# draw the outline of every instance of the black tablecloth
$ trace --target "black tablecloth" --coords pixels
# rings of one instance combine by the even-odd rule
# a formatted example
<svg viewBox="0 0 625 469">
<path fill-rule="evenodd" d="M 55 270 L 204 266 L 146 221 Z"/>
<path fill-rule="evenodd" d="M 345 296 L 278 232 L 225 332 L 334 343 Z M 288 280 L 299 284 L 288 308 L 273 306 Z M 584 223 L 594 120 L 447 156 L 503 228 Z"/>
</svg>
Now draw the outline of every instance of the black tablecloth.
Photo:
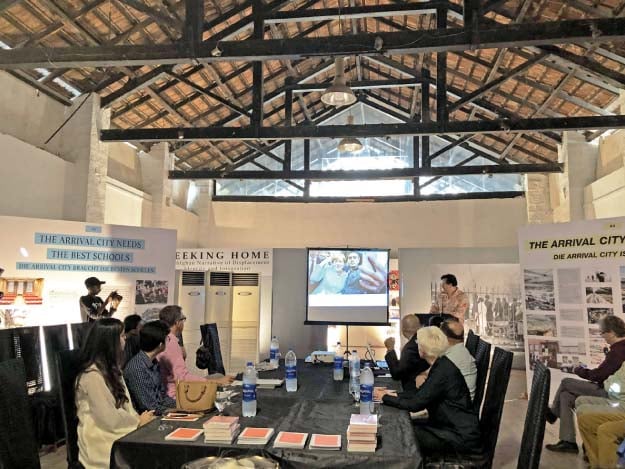
<svg viewBox="0 0 625 469">
<path fill-rule="evenodd" d="M 179 468 L 186 462 L 206 456 L 223 456 L 260 455 L 279 461 L 281 467 L 296 468 L 350 468 L 377 467 L 406 469 L 420 467 L 422 459 L 416 442 L 408 413 L 394 408 L 383 406 L 378 433 L 378 445 L 375 453 L 347 453 L 346 431 L 351 414 L 360 412 L 348 392 L 348 380 L 334 382 L 332 378 L 332 367 L 306 364 L 298 361 L 298 392 L 287 393 L 284 386 L 277 389 L 258 389 L 258 411 L 256 417 L 240 419 L 242 428 L 250 426 L 275 428 L 275 435 L 280 431 L 290 431 L 342 435 L 342 447 L 340 451 L 309 450 L 306 446 L 304 450 L 273 449 L 273 438 L 264 446 L 236 445 L 214 445 L 204 444 L 202 435 L 195 442 L 173 442 L 164 440 L 165 435 L 174 430 L 159 431 L 160 419 L 154 421 L 119 440 L 112 446 L 111 467 L 120 468 Z M 200 428 L 214 413 L 196 422 L 165 422 L 173 427 L 189 427 Z M 225 414 L 241 416 L 240 395 Z M 284 369 L 281 365 L 280 370 L 260 373 L 261 378 L 284 377 Z M 376 378 L 376 385 L 393 387 L 394 383 L 388 379 Z"/>
</svg>

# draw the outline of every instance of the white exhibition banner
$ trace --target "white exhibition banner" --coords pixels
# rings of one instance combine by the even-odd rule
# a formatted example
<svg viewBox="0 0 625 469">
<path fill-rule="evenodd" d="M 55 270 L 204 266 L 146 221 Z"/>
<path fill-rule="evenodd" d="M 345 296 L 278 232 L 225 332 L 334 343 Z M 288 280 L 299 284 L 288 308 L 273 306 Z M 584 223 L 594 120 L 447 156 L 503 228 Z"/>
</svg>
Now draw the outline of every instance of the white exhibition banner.
<svg viewBox="0 0 625 469">
<path fill-rule="evenodd" d="M 625 218 L 606 219 L 556 224 L 526 226 L 519 230 L 519 251 L 523 282 L 523 296 L 525 303 L 525 329 L 527 380 L 530 388 L 534 363 L 541 361 L 552 370 L 552 396 L 563 377 L 571 376 L 574 367 L 581 363 L 591 368 L 597 367 L 604 359 L 607 345 L 600 335 L 598 321 L 607 315 L 617 315 L 625 319 Z"/>
<path fill-rule="evenodd" d="M 0 225 L 3 229 L 0 253 L 0 268 L 5 269 L 0 281 L 0 290 L 4 294 L 0 302 L 0 328 L 64 324 L 81 321 L 79 298 L 87 293 L 84 282 L 87 277 L 96 277 L 105 283 L 99 296 L 104 299 L 115 289 L 123 298 L 115 317 L 121 319 L 136 312 L 146 318 L 155 318 L 164 305 L 172 303 L 174 298 L 176 231 L 172 230 L 28 218 L 0 216 Z"/>
<path fill-rule="evenodd" d="M 245 273 L 257 273 L 263 276 L 272 276 L 272 268 L 273 250 L 264 248 L 250 248 L 242 249 L 220 248 L 204 248 L 202 249 L 178 249 L 176 252 L 176 269 L 184 271 L 203 271 L 222 272 Z"/>
</svg>

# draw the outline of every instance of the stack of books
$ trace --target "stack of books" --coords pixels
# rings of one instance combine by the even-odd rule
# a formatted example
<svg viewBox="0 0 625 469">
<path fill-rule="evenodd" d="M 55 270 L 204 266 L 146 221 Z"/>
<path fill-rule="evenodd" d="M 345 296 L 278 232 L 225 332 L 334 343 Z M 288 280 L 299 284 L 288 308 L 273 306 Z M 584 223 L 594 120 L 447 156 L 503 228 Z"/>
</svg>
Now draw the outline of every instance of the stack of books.
<svg viewBox="0 0 625 469">
<path fill-rule="evenodd" d="M 274 441 L 274 448 L 288 448 L 303 449 L 306 443 L 308 437 L 308 433 L 303 433 L 280 431 L 278 435 Z"/>
<path fill-rule="evenodd" d="M 246 427 L 241 433 L 237 441 L 238 444 L 255 445 L 265 445 L 271 438 L 274 432 L 274 428 L 268 428 Z"/>
<path fill-rule="evenodd" d="M 239 422 L 239 417 L 233 416 L 226 416 L 216 415 L 203 424 L 204 429 L 205 443 L 211 443 L 220 444 L 224 443 L 231 444 L 237 434 L 240 427 Z"/>
<path fill-rule="evenodd" d="M 377 415 L 368 415 L 352 414 L 347 431 L 347 436 L 348 444 L 347 448 L 348 452 L 375 452 L 377 444 L 377 436 L 378 422 Z"/>
</svg>

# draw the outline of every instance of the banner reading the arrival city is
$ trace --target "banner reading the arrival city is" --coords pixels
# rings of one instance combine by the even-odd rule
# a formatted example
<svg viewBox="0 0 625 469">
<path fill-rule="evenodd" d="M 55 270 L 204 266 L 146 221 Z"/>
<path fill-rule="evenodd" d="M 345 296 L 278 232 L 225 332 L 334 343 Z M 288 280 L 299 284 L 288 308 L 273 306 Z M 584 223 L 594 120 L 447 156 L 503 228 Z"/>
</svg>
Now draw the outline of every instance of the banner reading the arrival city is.
<svg viewBox="0 0 625 469">
<path fill-rule="evenodd" d="M 552 394 L 557 388 L 561 379 L 568 376 L 573 377 L 573 368 L 581 364 L 595 369 L 604 359 L 608 346 L 600 335 L 598 323 L 601 318 L 611 314 L 625 318 L 625 218 L 606 219 L 556 224 L 526 226 L 519 230 L 519 245 L 525 312 L 525 334 L 527 377 L 529 390 L 534 364 L 540 361 L 552 370 Z"/>
<path fill-rule="evenodd" d="M 5 269 L 0 279 L 0 328 L 62 324 L 81 322 L 79 298 L 87 293 L 84 282 L 87 277 L 96 277 L 105 283 L 99 296 L 104 300 L 113 290 L 123 297 L 115 316 L 122 319 L 129 314 L 137 313 L 148 319 L 156 317 L 163 306 L 173 301 L 175 271 L 176 231 L 172 230 L 14 217 L 0 217 L 0 225 L 3 229 L 0 251 L 0 268 Z"/>
</svg>

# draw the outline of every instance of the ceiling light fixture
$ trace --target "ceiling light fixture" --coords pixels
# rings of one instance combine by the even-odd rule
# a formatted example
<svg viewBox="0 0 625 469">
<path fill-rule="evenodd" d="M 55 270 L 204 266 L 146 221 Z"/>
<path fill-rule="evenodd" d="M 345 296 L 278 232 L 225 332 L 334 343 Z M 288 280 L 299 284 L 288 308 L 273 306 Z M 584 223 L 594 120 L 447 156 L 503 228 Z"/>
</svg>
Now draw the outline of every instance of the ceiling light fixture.
<svg viewBox="0 0 625 469">
<path fill-rule="evenodd" d="M 351 153 L 360 151 L 363 149 L 363 145 L 360 140 L 354 137 L 347 137 L 342 139 L 339 143 L 337 148 L 341 152 L 349 152 Z M 353 121 L 354 119 L 352 115 L 348 115 L 348 125 L 353 125 Z"/>
<path fill-rule="evenodd" d="M 335 60 L 335 77 L 331 86 L 324 91 L 321 97 L 321 101 L 327 105 L 339 107 L 354 104 L 357 99 L 351 88 L 347 86 L 345 78 L 344 59 L 343 57 L 337 57 Z"/>
</svg>

